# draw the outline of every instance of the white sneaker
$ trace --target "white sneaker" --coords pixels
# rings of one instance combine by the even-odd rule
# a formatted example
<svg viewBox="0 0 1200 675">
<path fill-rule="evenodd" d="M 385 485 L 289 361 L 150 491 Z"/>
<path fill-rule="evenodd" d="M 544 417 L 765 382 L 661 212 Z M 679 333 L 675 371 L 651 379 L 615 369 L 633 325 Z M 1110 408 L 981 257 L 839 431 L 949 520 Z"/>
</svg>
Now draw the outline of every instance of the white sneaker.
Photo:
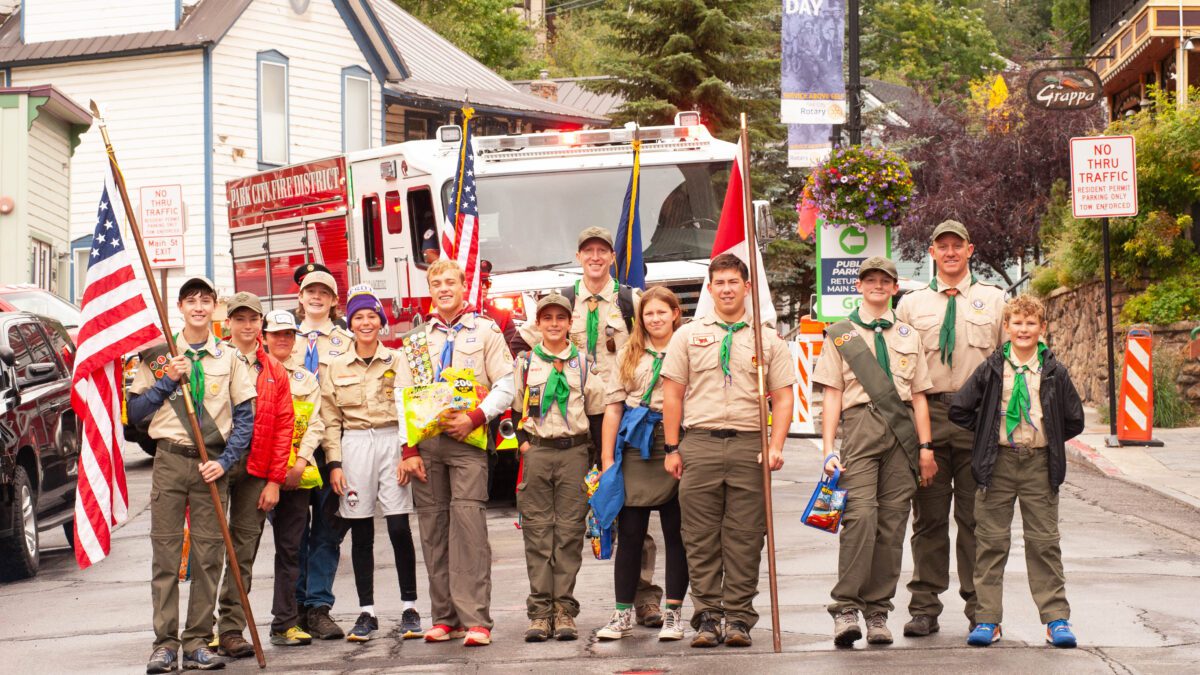
<svg viewBox="0 0 1200 675">
<path fill-rule="evenodd" d="M 597 632 L 597 638 L 604 640 L 612 640 L 619 639 L 632 634 L 634 622 L 634 611 L 632 607 L 624 610 L 615 610 L 608 624 Z"/>
<path fill-rule="evenodd" d="M 681 616 L 681 609 L 668 609 L 663 610 L 663 625 L 657 638 L 661 641 L 668 641 L 681 640 L 684 636 L 684 625 Z"/>
</svg>

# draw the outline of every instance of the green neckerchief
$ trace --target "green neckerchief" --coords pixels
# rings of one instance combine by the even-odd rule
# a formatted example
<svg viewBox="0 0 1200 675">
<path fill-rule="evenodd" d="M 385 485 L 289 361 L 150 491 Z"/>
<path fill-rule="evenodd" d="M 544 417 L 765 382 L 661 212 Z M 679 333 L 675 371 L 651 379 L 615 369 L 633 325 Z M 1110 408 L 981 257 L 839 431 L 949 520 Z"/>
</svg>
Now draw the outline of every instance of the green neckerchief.
<svg viewBox="0 0 1200 675">
<path fill-rule="evenodd" d="M 952 359 L 956 341 L 956 298 L 959 293 L 958 288 L 948 288 L 943 291 L 949 296 L 939 335 L 939 349 L 941 353 L 940 358 L 941 362 L 949 367 L 952 367 Z M 937 293 L 939 290 L 936 273 L 928 286 Z M 971 272 L 969 286 L 977 281 Z"/>
<path fill-rule="evenodd" d="M 191 371 L 189 377 L 189 382 L 193 404 L 198 420 L 202 418 L 203 412 L 203 403 L 205 387 L 205 374 L 201 362 L 204 357 L 210 355 L 206 347 L 195 351 L 190 345 L 184 354 L 191 360 Z M 178 334 L 174 338 L 177 342 Z"/>
<path fill-rule="evenodd" d="M 590 295 L 586 299 L 589 303 L 586 328 L 587 336 L 587 350 L 591 356 L 595 357 L 599 333 L 599 303 L 603 298 L 598 295 Z M 574 288 L 576 300 L 580 297 L 582 285 L 582 278 L 575 282 Z M 613 294 L 619 293 L 619 282 L 614 278 L 613 283 Z"/>
<path fill-rule="evenodd" d="M 1031 398 L 1025 376 L 1030 370 L 1028 364 L 1017 365 L 1011 358 L 1012 346 L 1011 340 L 1003 345 L 1003 353 L 1006 363 L 1014 369 L 1014 382 L 1011 396 L 1006 411 L 1006 436 L 1012 443 L 1013 433 L 1023 419 L 1036 429 L 1031 418 Z M 1044 364 L 1045 344 L 1038 343 L 1037 356 L 1040 371 Z"/>
<path fill-rule="evenodd" d="M 564 420 L 567 420 L 567 409 L 570 391 L 569 385 L 563 369 L 563 359 L 545 352 L 540 343 L 533 348 L 534 353 L 542 360 L 553 365 L 542 395 L 540 415 L 544 417 L 553 404 L 557 403 Z M 578 350 L 574 343 L 570 343 L 570 351 L 566 360 L 578 359 Z"/>
<path fill-rule="evenodd" d="M 715 324 L 725 330 L 726 334 L 722 340 L 719 353 L 721 367 L 727 382 L 731 376 L 730 373 L 730 365 L 733 336 L 735 332 L 747 326 L 746 321 L 740 321 L 731 325 L 718 321 Z"/>
<path fill-rule="evenodd" d="M 643 406 L 649 406 L 653 391 L 660 377 L 663 360 L 665 356 L 665 351 L 661 353 L 655 352 L 653 349 L 646 347 L 645 352 L 653 357 L 652 373 L 650 381 L 641 399 Z"/>
<path fill-rule="evenodd" d="M 886 329 L 893 327 L 893 322 L 882 318 L 877 319 L 868 324 L 861 319 L 859 312 L 859 308 L 855 308 L 848 318 L 857 325 L 874 331 L 875 339 L 875 355 L 877 360 L 887 376 L 891 378 L 890 362 L 887 345 L 882 333 Z"/>
</svg>

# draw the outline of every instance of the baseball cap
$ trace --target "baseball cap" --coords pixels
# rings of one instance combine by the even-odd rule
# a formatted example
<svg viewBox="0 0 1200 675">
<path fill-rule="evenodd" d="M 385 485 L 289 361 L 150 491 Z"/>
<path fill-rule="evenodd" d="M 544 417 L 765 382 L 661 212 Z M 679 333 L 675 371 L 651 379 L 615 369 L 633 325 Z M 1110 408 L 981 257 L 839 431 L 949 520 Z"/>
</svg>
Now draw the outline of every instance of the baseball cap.
<svg viewBox="0 0 1200 675">
<path fill-rule="evenodd" d="M 610 249 L 614 247 L 614 241 L 611 233 L 607 229 L 593 226 L 586 228 L 580 232 L 578 239 L 578 244 L 577 249 L 582 247 L 588 240 L 595 239 L 599 239 L 608 245 Z"/>
<path fill-rule="evenodd" d="M 178 298 L 180 301 L 198 291 L 204 291 L 216 296 L 217 294 L 215 286 L 211 280 L 201 276 L 189 278 L 180 288 Z"/>
<path fill-rule="evenodd" d="M 294 314 L 288 310 L 274 310 L 267 313 L 265 317 L 266 325 L 263 332 L 298 332 L 298 326 Z"/>
<path fill-rule="evenodd" d="M 328 272 L 317 270 L 305 274 L 300 284 L 300 291 L 314 284 L 320 284 L 327 287 L 336 295 L 338 291 L 336 281 L 332 275 Z"/>
<path fill-rule="evenodd" d="M 539 300 L 537 304 L 535 316 L 539 316 L 544 308 L 554 305 L 561 307 L 570 314 L 574 309 L 566 297 L 557 292 L 552 292 Z"/>
<path fill-rule="evenodd" d="M 947 233 L 951 233 L 960 237 L 965 241 L 970 242 L 970 238 L 966 227 L 960 222 L 953 220 L 945 220 L 936 227 L 931 236 L 931 241 L 935 241 L 941 235 Z"/>
<path fill-rule="evenodd" d="M 887 274 L 895 280 L 898 280 L 898 274 L 896 266 L 894 262 L 887 258 L 882 256 L 872 256 L 863 261 L 860 267 L 858 274 L 860 280 L 870 271 L 876 270 L 881 271 Z"/>
<path fill-rule="evenodd" d="M 226 311 L 227 315 L 232 315 L 237 309 L 248 308 L 260 315 L 263 315 L 263 308 L 260 300 L 257 295 L 245 291 L 237 293 L 228 300 L 226 304 Z"/>
</svg>

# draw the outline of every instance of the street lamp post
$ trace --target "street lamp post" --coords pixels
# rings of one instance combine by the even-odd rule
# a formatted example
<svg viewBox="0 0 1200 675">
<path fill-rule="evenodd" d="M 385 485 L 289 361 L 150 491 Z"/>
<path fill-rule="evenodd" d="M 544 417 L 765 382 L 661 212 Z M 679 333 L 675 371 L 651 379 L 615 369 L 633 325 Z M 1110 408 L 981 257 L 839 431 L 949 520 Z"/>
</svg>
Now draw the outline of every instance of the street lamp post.
<svg viewBox="0 0 1200 675">
<path fill-rule="evenodd" d="M 861 92 L 862 88 L 860 74 L 861 69 L 860 56 L 860 29 L 859 10 L 860 0 L 848 0 L 847 30 L 848 34 L 848 71 L 849 81 L 847 89 L 848 117 L 846 127 L 848 133 L 850 146 L 862 145 L 862 120 L 861 109 L 862 105 Z"/>
</svg>

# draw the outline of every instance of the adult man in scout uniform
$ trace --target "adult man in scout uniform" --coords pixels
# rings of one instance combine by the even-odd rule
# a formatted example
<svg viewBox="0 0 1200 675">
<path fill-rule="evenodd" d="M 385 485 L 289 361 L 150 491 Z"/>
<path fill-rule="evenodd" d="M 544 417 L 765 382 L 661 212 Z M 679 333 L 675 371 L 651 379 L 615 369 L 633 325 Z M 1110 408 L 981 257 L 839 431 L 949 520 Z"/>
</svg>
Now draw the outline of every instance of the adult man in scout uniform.
<svg viewBox="0 0 1200 675">
<path fill-rule="evenodd" d="M 846 319 L 830 327 L 812 380 L 824 386 L 822 435 L 825 474 L 842 473 L 839 486 L 848 490 L 839 541 L 838 579 L 831 593 L 833 601 L 827 608 L 834 619 L 834 643 L 846 648 L 862 637 L 857 614 L 866 614 L 869 644 L 891 644 L 894 638 L 886 625 L 900 572 L 904 533 L 919 471 L 922 485 L 929 482 L 935 469 L 925 392 L 930 386 L 919 334 L 910 326 L 899 321 L 888 305 L 898 290 L 898 275 L 893 261 L 874 255 L 861 263 L 857 287 L 863 301 Z M 833 449 L 839 422 L 845 431 L 840 454 Z"/>
<path fill-rule="evenodd" d="M 666 453 L 665 468 L 681 480 L 679 488 L 683 540 L 686 547 L 694 613 L 690 624 L 698 631 L 692 647 L 713 647 L 721 642 L 740 647 L 751 646 L 750 630 L 759 618 L 751 603 L 758 589 L 760 559 L 766 528 L 760 461 L 767 461 L 773 471 L 781 468 L 790 415 L 774 416 L 768 457 L 761 457 L 755 336 L 743 303 L 751 287 L 747 265 L 732 254 L 722 254 L 710 261 L 708 290 L 714 301 L 714 311 L 680 328 L 672 337 L 661 370 L 664 381 L 663 421 Z M 765 384 L 776 410 L 792 410 L 795 373 L 787 347 L 774 329 L 764 325 L 762 329 Z M 688 430 L 680 443 L 680 425 Z"/>
<path fill-rule="evenodd" d="M 143 351 L 131 386 L 127 409 L 130 424 L 137 424 L 149 418 L 149 436 L 157 441 L 151 489 L 152 595 L 154 615 L 155 647 L 147 666 L 148 674 L 176 671 L 181 641 L 186 669 L 219 669 L 225 662 L 207 648 L 224 551 L 221 533 L 207 483 L 215 483 L 223 501 L 226 495 L 225 473 L 244 456 L 250 444 L 254 419 L 255 382 L 250 369 L 230 345 L 216 341 L 211 331 L 211 318 L 218 299 L 214 285 L 206 279 L 198 277 L 187 280 L 180 288 L 177 307 L 184 318 L 184 328 L 175 338 L 180 355 L 171 359 L 166 344 Z M 192 577 L 186 625 L 181 636 L 178 625 L 178 568 L 182 554 L 185 510 L 190 509 Z M 188 419 L 183 390 L 178 383 L 186 377 L 210 461 L 201 464 Z"/>
<path fill-rule="evenodd" d="M 920 332 L 933 387 L 928 394 L 934 450 L 938 471 L 931 485 L 919 487 L 913 502 L 913 533 L 911 541 L 914 571 L 908 586 L 911 596 L 908 610 L 912 618 L 904 627 L 905 636 L 921 637 L 939 630 L 938 617 L 944 607 L 938 596 L 949 588 L 949 566 L 950 552 L 949 519 L 952 501 L 957 530 L 956 553 L 960 595 L 965 601 L 965 614 L 973 629 L 975 622 L 976 599 L 973 580 L 976 551 L 974 507 L 976 484 L 971 473 L 972 433 L 948 421 L 949 401 L 977 367 L 1001 344 L 1004 291 L 992 285 L 976 281 L 968 265 L 973 249 L 967 229 L 958 221 L 948 220 L 935 227 L 929 252 L 936 265 L 936 274 L 929 286 L 908 294 L 895 310 L 898 318 Z"/>
<path fill-rule="evenodd" d="M 450 413 L 442 423 L 447 431 L 415 446 L 408 445 L 405 423 L 400 420 L 400 441 L 405 444 L 397 477 L 402 486 L 413 479 L 413 495 L 420 523 L 421 541 L 429 582 L 433 627 L 424 634 L 427 642 L 441 642 L 465 634 L 464 646 L 490 645 L 492 622 L 490 615 L 491 557 L 486 520 L 488 452 L 461 442 L 474 430 L 510 409 L 514 393 L 512 357 L 499 325 L 477 314 L 464 303 L 465 275 L 455 261 L 439 259 L 428 268 L 427 277 L 435 311 L 430 320 L 405 337 L 408 344 L 413 333 L 423 333 L 435 380 L 445 368 L 469 368 L 488 393 L 474 411 Z M 413 350 L 404 349 L 396 373 L 396 387 L 403 388 L 418 383 L 409 360 Z"/>
</svg>

